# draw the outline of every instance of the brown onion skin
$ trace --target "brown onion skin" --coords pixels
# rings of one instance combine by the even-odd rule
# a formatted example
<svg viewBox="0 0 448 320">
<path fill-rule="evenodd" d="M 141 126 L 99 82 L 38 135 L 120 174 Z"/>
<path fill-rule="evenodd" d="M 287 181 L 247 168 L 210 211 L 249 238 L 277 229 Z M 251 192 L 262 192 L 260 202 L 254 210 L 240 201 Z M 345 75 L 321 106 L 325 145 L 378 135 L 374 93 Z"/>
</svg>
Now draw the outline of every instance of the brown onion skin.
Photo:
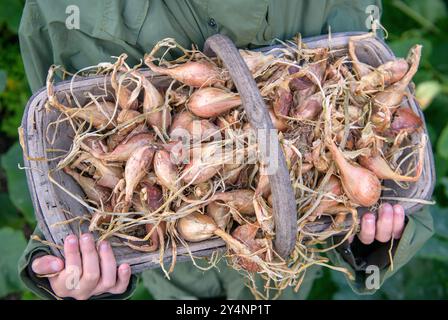
<svg viewBox="0 0 448 320">
<path fill-rule="evenodd" d="M 378 202 L 381 194 L 381 184 L 379 179 L 374 173 L 367 169 L 351 163 L 345 159 L 342 153 L 334 143 L 328 138 L 327 145 L 338 168 L 340 175 L 343 188 L 348 198 L 356 204 L 366 207 L 369 207 Z"/>
</svg>

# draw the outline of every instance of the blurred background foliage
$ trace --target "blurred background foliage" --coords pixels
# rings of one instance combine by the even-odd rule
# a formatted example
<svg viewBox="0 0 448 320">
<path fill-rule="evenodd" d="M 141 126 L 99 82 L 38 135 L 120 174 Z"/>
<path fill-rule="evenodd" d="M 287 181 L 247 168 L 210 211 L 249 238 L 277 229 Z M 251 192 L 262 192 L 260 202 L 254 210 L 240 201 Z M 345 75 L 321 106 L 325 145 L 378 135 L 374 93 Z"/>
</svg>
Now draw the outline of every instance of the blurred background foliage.
<svg viewBox="0 0 448 320">
<path fill-rule="evenodd" d="M 424 48 L 421 66 L 415 78 L 417 96 L 425 115 L 435 156 L 436 164 L 437 183 L 434 195 L 437 205 L 431 207 L 436 227 L 436 234 L 401 271 L 386 282 L 379 292 L 372 296 L 358 296 L 353 293 L 340 274 L 324 270 L 316 281 L 310 295 L 312 299 L 448 299 L 448 225 L 448 0 L 383 0 L 383 14 L 381 22 L 388 32 L 387 42 L 398 56 L 406 56 L 409 48 L 416 43 L 423 44 Z M 17 275 L 17 262 L 36 223 L 30 198 L 27 189 L 24 169 L 20 170 L 18 165 L 23 163 L 17 132 L 25 105 L 31 95 L 24 72 L 17 35 L 24 0 L 0 1 L 0 196 L 0 299 L 37 299 L 20 282 Z M 151 296 L 141 282 L 133 299 L 147 299 Z"/>
</svg>

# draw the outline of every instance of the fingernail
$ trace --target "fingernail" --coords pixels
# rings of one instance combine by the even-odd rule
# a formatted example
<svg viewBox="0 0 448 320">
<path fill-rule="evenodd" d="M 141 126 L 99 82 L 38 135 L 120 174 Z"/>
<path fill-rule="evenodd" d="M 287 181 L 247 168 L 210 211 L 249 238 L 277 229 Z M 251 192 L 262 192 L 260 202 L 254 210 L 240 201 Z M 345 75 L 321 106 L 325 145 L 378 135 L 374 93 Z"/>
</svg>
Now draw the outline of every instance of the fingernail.
<svg viewBox="0 0 448 320">
<path fill-rule="evenodd" d="M 60 271 L 61 268 L 60 263 L 58 260 L 53 260 L 50 264 L 52 270 L 56 272 L 59 271 Z"/>
<path fill-rule="evenodd" d="M 72 235 L 68 237 L 67 240 L 69 244 L 73 245 L 77 244 L 77 237 L 73 235 Z"/>
<path fill-rule="evenodd" d="M 85 234 L 83 234 L 82 237 L 82 241 L 85 242 L 90 241 L 91 237 L 91 234 L 87 233 Z"/>
<path fill-rule="evenodd" d="M 130 267 L 127 265 L 125 265 L 121 267 L 122 272 L 126 274 L 130 272 Z"/>
<path fill-rule="evenodd" d="M 109 249 L 109 243 L 106 241 L 102 241 L 104 242 L 101 242 L 100 246 L 100 250 L 103 251 L 105 251 Z"/>
<path fill-rule="evenodd" d="M 388 211 L 388 212 L 393 210 L 393 208 L 391 204 L 387 203 L 384 203 L 380 205 L 379 210 L 382 211 Z"/>
</svg>

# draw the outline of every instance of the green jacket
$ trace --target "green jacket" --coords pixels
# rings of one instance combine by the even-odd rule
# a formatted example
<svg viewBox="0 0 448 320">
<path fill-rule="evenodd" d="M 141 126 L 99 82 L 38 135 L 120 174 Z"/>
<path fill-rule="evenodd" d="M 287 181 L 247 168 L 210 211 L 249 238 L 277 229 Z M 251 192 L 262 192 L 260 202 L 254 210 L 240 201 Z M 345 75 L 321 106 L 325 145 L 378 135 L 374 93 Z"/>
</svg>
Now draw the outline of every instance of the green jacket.
<svg viewBox="0 0 448 320">
<path fill-rule="evenodd" d="M 181 45 L 188 47 L 193 43 L 201 46 L 208 37 L 217 33 L 227 34 L 240 47 L 254 48 L 272 44 L 273 39 L 288 39 L 299 32 L 305 37 L 327 33 L 330 27 L 332 32 L 355 31 L 366 31 L 366 6 L 373 4 L 381 8 L 380 0 L 345 1 L 341 0 L 315 0 L 311 1 L 291 0 L 172 0 L 166 1 L 130 0 L 126 1 L 110 0 L 58 0 L 28 0 L 25 6 L 19 31 L 20 44 L 26 72 L 33 93 L 43 86 L 48 69 L 51 64 L 63 65 L 71 72 L 100 62 L 111 61 L 111 57 L 126 52 L 130 58 L 129 63 L 135 63 L 161 39 L 168 37 L 175 38 Z M 373 293 L 365 287 L 366 266 L 370 264 L 380 265 L 381 271 L 381 283 L 408 262 L 415 253 L 433 233 L 433 223 L 429 210 L 423 210 L 408 217 L 403 237 L 394 246 L 393 263 L 394 269 L 390 270 L 387 251 L 391 244 L 364 246 L 357 243 L 332 251 L 329 255 L 334 264 L 347 267 L 356 275 L 355 281 L 347 280 L 357 293 Z M 189 263 L 179 263 L 172 275 L 171 280 L 167 280 L 159 269 L 145 271 L 141 277 L 155 298 L 177 299 L 185 298 L 226 297 L 232 299 L 248 299 L 252 297 L 238 273 L 222 264 L 216 269 L 205 272 L 200 271 Z M 29 289 L 44 298 L 52 298 L 47 281 L 35 277 L 30 269 L 30 263 L 35 257 L 50 252 L 49 248 L 35 241 L 31 241 L 18 264 L 20 276 Z M 318 268 L 310 269 L 299 295 L 288 288 L 280 298 L 298 299 L 307 297 Z M 119 296 L 104 295 L 96 298 L 127 298 L 132 294 L 137 280 L 134 276 L 126 293 Z M 66 20 L 71 27 L 77 25 L 73 15 L 79 12 L 79 29 L 67 29 Z M 76 5 L 75 11 L 68 5 Z"/>
</svg>

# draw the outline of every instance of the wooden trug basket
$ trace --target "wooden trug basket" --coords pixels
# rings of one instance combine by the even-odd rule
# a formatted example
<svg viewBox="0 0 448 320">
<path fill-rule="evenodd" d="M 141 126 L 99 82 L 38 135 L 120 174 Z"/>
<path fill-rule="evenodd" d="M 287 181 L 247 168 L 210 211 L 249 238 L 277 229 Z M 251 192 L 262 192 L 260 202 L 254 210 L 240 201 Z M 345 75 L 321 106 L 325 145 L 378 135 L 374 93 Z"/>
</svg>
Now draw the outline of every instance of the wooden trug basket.
<svg viewBox="0 0 448 320">
<path fill-rule="evenodd" d="M 79 224 L 79 221 L 64 224 L 60 223 L 71 218 L 66 212 L 81 216 L 90 213 L 80 203 L 49 181 L 47 173 L 57 165 L 57 161 L 40 161 L 28 160 L 42 158 L 51 159 L 62 154 L 44 151 L 49 149 L 68 150 L 72 142 L 73 132 L 67 123 L 60 125 L 57 137 L 53 145 L 49 145 L 45 138 L 47 126 L 58 117 L 59 113 L 55 111 L 46 112 L 45 105 L 47 98 L 46 88 L 42 88 L 31 97 L 26 106 L 21 125 L 23 131 L 25 154 L 24 160 L 28 184 L 32 199 L 39 227 L 47 240 L 62 247 L 65 236 L 73 233 L 77 234 L 88 231 L 87 223 Z M 382 196 L 401 197 L 430 200 L 435 185 L 435 176 L 433 155 L 430 143 L 426 143 L 425 164 L 420 180 L 406 189 L 399 188 L 392 181 L 385 181 L 384 185 L 394 190 L 383 192 Z M 159 266 L 159 252 L 147 253 L 139 252 L 125 246 L 113 246 L 118 264 L 129 263 L 134 273 Z M 368 38 L 357 44 L 357 54 L 361 61 L 375 67 L 396 57 L 384 42 L 377 38 Z M 277 212 L 276 221 L 276 229 L 280 244 L 276 242 L 276 250 L 283 249 L 286 254 L 295 240 L 296 213 L 289 208 L 284 208 L 283 212 Z M 302 39 L 310 48 L 327 47 L 346 50 L 349 37 L 360 33 L 338 33 L 332 35 L 330 41 L 327 35 Z M 72 83 L 72 91 L 82 105 L 87 101 L 85 93 L 99 94 L 98 85 L 104 85 L 104 77 L 80 78 Z M 209 256 L 216 250 L 222 251 L 226 248 L 224 242 L 218 238 L 189 244 L 189 249 L 196 257 Z M 207 41 L 205 51 L 208 55 L 215 51 L 229 68 L 230 61 L 223 56 L 232 54 L 232 50 L 221 44 L 226 38 L 218 35 L 211 41 Z M 83 192 L 74 180 L 64 172 L 58 171 L 53 174 L 53 178 L 61 185 L 72 193 L 83 197 Z M 142 72 L 158 87 L 166 87 L 168 83 L 167 78 L 146 70 Z M 70 81 L 64 81 L 55 85 L 55 91 L 59 99 L 64 103 L 65 93 L 70 91 Z M 414 98 L 402 102 L 424 119 L 423 113 Z M 330 221 L 322 219 L 309 226 L 312 231 L 317 232 L 328 227 Z M 403 202 L 406 214 L 411 214 L 421 209 L 421 204 L 410 202 Z M 190 259 L 185 247 L 179 247 L 177 261 L 184 261 Z M 169 263 L 172 259 L 171 250 L 165 250 L 164 263 Z M 52 245 L 52 250 L 55 255 L 62 257 L 63 251 Z M 241 81 L 240 88 L 235 81 L 244 101 L 242 88 L 247 87 L 246 81 Z M 248 92 L 249 99 L 257 99 L 258 92 Z M 283 180 L 279 183 L 287 186 L 285 193 L 292 187 Z M 119 239 L 111 238 L 112 244 L 119 242 Z M 266 52 L 274 47 L 267 47 L 260 50 Z M 264 119 L 263 111 L 257 118 Z M 425 125 L 424 132 L 428 133 Z M 417 135 L 415 142 L 420 139 Z M 413 92 L 410 85 L 409 92 Z M 272 179 L 270 184 L 274 187 Z M 47 132 L 51 135 L 52 131 Z"/>
</svg>

